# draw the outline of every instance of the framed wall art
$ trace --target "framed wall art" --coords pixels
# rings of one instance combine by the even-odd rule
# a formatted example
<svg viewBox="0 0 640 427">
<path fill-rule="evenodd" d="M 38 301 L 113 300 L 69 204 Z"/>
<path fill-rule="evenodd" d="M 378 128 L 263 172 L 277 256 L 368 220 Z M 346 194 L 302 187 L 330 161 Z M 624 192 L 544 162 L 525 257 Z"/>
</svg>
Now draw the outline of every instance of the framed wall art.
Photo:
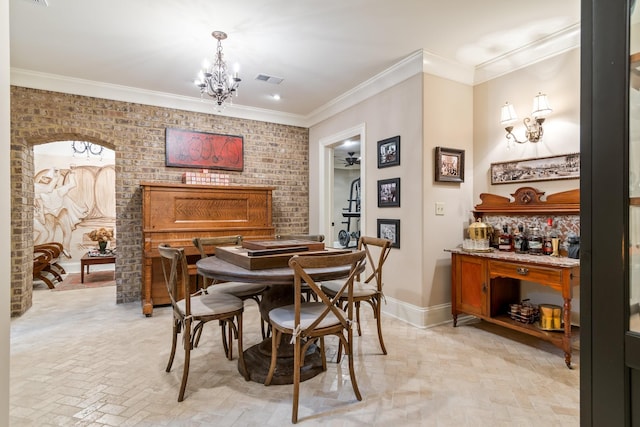
<svg viewBox="0 0 640 427">
<path fill-rule="evenodd" d="M 165 135 L 166 147 L 166 167 L 176 167 L 238 171 L 243 171 L 243 136 L 227 135 L 168 128 Z"/>
<path fill-rule="evenodd" d="M 387 239 L 392 242 L 391 247 L 400 248 L 400 219 L 377 219 L 377 237 Z"/>
<path fill-rule="evenodd" d="M 378 168 L 394 166 L 400 165 L 400 136 L 395 136 L 390 138 L 378 141 Z"/>
<path fill-rule="evenodd" d="M 400 178 L 394 178 L 392 179 L 378 180 L 378 207 L 400 207 Z"/>
<path fill-rule="evenodd" d="M 564 155 L 519 160 L 504 162 L 492 163 L 490 167 L 491 179 L 491 184 L 501 184 L 570 179 L 580 179 L 580 153 L 573 153 Z"/>
<path fill-rule="evenodd" d="M 440 147 L 435 147 L 435 181 L 442 182 L 464 182 L 464 150 Z"/>
</svg>

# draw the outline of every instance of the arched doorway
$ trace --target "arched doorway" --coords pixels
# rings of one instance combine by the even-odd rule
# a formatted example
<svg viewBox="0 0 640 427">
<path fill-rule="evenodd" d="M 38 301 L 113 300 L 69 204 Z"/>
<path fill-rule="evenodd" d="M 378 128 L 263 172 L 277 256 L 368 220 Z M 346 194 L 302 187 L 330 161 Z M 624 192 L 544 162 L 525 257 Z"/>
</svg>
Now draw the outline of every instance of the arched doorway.
<svg viewBox="0 0 640 427">
<path fill-rule="evenodd" d="M 34 146 L 34 231 L 33 235 L 34 245 L 54 241 L 62 243 L 67 255 L 61 259 L 61 263 L 68 273 L 80 272 L 80 259 L 89 251 L 96 247 L 97 243 L 91 239 L 91 231 L 103 228 L 113 230 L 114 238 L 109 242 L 110 250 L 115 249 L 117 231 L 115 227 L 116 210 L 115 205 L 115 151 L 100 145 L 84 141 L 58 141 Z M 113 269 L 114 265 L 104 265 L 97 268 Z"/>
</svg>

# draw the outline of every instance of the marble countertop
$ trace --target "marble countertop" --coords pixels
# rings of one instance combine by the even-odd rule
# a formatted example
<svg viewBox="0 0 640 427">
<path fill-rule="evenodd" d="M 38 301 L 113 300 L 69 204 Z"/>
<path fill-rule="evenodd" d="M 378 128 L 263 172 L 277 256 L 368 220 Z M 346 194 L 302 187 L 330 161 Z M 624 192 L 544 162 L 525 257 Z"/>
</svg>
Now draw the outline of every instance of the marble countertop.
<svg viewBox="0 0 640 427">
<path fill-rule="evenodd" d="M 566 257 L 554 257 L 547 255 L 539 255 L 521 254 L 513 252 L 499 251 L 495 249 L 492 249 L 488 252 L 474 252 L 462 249 L 461 247 L 444 250 L 448 252 L 467 255 L 506 261 L 515 262 L 523 262 L 542 265 L 564 267 L 580 267 L 580 260 Z"/>
</svg>

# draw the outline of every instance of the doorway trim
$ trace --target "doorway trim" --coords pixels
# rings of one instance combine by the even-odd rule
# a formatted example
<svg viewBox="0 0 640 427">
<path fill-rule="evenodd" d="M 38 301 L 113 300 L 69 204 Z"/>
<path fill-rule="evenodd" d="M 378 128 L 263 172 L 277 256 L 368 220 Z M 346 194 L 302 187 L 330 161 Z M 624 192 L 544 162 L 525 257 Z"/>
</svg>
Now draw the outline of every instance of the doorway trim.
<svg viewBox="0 0 640 427">
<path fill-rule="evenodd" d="M 318 202 L 320 207 L 318 219 L 319 233 L 328 236 L 332 236 L 332 230 L 331 223 L 333 207 L 333 190 L 334 169 L 333 148 L 346 139 L 359 135 L 360 139 L 361 169 L 360 168 L 361 186 L 361 206 L 360 229 L 362 231 L 366 229 L 366 192 L 366 180 L 364 175 L 366 171 L 366 142 L 365 135 L 366 127 L 365 122 L 331 135 L 324 137 L 319 140 L 319 150 L 318 154 L 319 164 L 319 178 L 318 182 L 319 188 Z"/>
</svg>

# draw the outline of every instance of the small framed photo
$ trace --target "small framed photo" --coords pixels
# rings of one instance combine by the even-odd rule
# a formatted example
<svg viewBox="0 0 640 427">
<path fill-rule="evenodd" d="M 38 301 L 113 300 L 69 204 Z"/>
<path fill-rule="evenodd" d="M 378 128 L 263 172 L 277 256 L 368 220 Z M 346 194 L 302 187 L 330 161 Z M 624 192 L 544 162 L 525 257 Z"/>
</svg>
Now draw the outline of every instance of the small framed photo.
<svg viewBox="0 0 640 427">
<path fill-rule="evenodd" d="M 440 147 L 435 147 L 435 181 L 444 182 L 464 182 L 464 150 L 455 149 Z"/>
<path fill-rule="evenodd" d="M 392 178 L 394 179 L 378 180 L 378 207 L 400 207 L 400 178 Z"/>
<path fill-rule="evenodd" d="M 377 219 L 377 237 L 387 239 L 391 241 L 391 247 L 400 248 L 400 219 Z"/>
<path fill-rule="evenodd" d="M 395 136 L 390 138 L 378 141 L 378 168 L 394 166 L 400 165 L 400 136 Z"/>
</svg>

